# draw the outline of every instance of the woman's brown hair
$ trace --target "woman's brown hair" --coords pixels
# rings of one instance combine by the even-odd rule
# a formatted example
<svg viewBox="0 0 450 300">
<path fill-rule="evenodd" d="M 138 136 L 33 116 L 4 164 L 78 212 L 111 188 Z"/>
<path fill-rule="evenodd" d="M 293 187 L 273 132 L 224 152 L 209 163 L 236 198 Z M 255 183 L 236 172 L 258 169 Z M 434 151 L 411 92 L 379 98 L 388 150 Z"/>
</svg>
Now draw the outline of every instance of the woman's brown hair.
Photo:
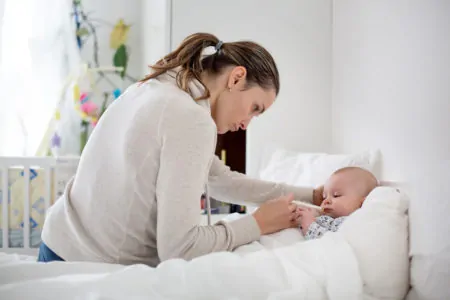
<svg viewBox="0 0 450 300">
<path fill-rule="evenodd" d="M 242 66 L 246 68 L 247 72 L 246 78 L 248 86 L 257 85 L 265 89 L 274 89 L 277 95 L 279 92 L 280 86 L 278 69 L 273 58 L 269 52 L 261 46 L 256 43 L 249 41 L 242 41 L 226 43 L 221 43 L 216 36 L 206 33 L 196 33 L 189 36 L 172 52 L 168 54 L 155 64 L 150 66 L 153 72 L 140 81 L 144 82 L 150 79 L 155 78 L 169 70 L 180 67 L 177 77 L 177 84 L 184 91 L 189 92 L 188 84 L 191 80 L 195 79 L 202 83 L 205 88 L 205 93 L 197 100 L 209 98 L 210 94 L 208 90 L 201 80 L 201 75 L 204 71 L 211 75 L 219 75 L 225 67 L 232 66 Z M 203 49 L 210 46 L 218 48 L 215 54 L 207 56 L 201 59 Z"/>
</svg>

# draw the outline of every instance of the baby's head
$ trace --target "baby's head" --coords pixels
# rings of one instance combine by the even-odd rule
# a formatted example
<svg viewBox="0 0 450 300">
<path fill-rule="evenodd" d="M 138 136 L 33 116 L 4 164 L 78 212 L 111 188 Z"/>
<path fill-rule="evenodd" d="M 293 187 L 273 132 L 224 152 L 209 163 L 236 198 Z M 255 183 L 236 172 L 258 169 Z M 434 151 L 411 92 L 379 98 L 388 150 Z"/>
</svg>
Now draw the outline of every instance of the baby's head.
<svg viewBox="0 0 450 300">
<path fill-rule="evenodd" d="M 324 199 L 321 206 L 324 213 L 334 218 L 348 216 L 360 207 L 370 192 L 378 185 L 378 181 L 372 173 L 364 169 L 357 167 L 346 167 L 336 171 L 332 174 L 324 185 L 323 198 Z"/>
</svg>

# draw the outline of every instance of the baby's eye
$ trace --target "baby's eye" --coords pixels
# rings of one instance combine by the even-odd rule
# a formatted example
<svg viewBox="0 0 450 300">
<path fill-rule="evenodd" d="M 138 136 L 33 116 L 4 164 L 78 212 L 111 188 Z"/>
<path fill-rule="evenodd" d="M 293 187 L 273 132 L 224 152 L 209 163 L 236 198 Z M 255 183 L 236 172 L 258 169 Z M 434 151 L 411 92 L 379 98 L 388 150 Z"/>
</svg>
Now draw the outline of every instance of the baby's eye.
<svg viewBox="0 0 450 300">
<path fill-rule="evenodd" d="M 335 193 L 333 196 L 336 198 L 340 197 L 342 195 Z"/>
<path fill-rule="evenodd" d="M 254 105 L 253 108 L 253 112 L 259 112 L 260 110 L 260 109 L 258 105 Z"/>
</svg>

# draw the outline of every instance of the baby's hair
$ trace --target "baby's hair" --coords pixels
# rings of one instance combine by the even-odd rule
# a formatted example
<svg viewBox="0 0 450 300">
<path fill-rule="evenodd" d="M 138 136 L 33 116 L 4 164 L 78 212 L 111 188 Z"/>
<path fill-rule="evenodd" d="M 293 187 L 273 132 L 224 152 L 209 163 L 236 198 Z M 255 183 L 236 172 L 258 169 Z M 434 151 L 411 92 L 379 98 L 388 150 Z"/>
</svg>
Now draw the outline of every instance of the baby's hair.
<svg viewBox="0 0 450 300">
<path fill-rule="evenodd" d="M 339 169 L 333 173 L 333 175 L 347 173 L 353 173 L 358 176 L 358 180 L 363 181 L 365 184 L 364 196 L 366 196 L 374 189 L 379 185 L 379 181 L 377 179 L 371 172 L 363 168 L 352 166 L 348 166 L 350 167 L 346 167 Z"/>
</svg>

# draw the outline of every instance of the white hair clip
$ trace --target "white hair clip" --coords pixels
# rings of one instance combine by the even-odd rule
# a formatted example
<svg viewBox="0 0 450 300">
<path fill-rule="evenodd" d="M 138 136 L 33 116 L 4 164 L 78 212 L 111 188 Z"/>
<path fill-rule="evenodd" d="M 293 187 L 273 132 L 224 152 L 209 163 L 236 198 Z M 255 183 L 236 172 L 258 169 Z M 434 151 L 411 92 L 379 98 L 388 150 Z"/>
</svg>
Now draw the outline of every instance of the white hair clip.
<svg viewBox="0 0 450 300">
<path fill-rule="evenodd" d="M 200 60 L 202 60 L 206 57 L 216 54 L 219 50 L 220 51 L 223 44 L 223 43 L 224 42 L 220 41 L 215 45 L 217 46 L 209 46 L 203 49 L 201 53 Z"/>
<path fill-rule="evenodd" d="M 217 51 L 215 47 L 213 46 L 207 46 L 209 47 L 205 47 L 202 51 L 200 56 L 200 60 L 202 60 L 207 57 L 212 55 L 216 54 Z"/>
</svg>

